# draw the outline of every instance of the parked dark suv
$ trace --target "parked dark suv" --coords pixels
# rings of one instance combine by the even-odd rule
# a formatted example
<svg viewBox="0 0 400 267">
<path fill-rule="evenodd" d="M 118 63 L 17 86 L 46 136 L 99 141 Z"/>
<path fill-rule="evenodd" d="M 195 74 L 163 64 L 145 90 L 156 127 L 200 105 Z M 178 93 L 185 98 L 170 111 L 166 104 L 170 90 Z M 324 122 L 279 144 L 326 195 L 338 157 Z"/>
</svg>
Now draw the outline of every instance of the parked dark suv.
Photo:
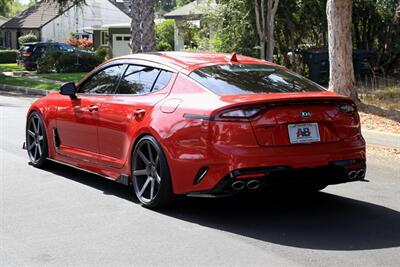
<svg viewBox="0 0 400 267">
<path fill-rule="evenodd" d="M 67 44 L 63 43 L 51 42 L 52 43 L 46 42 L 34 42 L 32 43 L 25 43 L 23 47 L 19 51 L 19 55 L 17 60 L 19 64 L 23 65 L 27 70 L 35 70 L 37 67 L 37 61 L 45 52 L 50 51 L 60 51 L 79 54 L 92 53 L 91 51 L 83 50 L 77 48 Z"/>
</svg>

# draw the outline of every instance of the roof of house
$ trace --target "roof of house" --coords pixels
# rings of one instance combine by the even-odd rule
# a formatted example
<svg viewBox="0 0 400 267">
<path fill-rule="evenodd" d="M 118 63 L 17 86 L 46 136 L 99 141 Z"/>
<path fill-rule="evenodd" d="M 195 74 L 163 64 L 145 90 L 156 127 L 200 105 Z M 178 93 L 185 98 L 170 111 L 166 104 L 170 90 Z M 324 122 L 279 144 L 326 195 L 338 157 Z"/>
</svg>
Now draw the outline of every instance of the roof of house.
<svg viewBox="0 0 400 267">
<path fill-rule="evenodd" d="M 131 15 L 131 10 L 130 8 L 131 4 L 131 0 L 109 0 L 109 2 L 111 2 L 113 4 L 123 12 L 130 17 Z"/>
<path fill-rule="evenodd" d="M 42 27 L 60 15 L 59 10 L 59 6 L 57 3 L 41 1 L 23 11 L 19 14 L 9 20 L 0 27 L 3 28 L 20 28 L 37 29 Z M 66 10 L 72 7 L 74 5 L 70 5 L 63 10 Z"/>
<path fill-rule="evenodd" d="M 206 10 L 210 8 L 214 8 L 217 4 L 213 1 L 201 1 L 197 0 L 189 3 L 183 6 L 179 7 L 174 10 L 170 12 L 165 14 L 164 17 L 167 19 L 200 19 L 202 15 L 206 12 Z"/>
<path fill-rule="evenodd" d="M 0 17 L 0 26 L 8 20 L 8 18 L 1 16 Z"/>
</svg>

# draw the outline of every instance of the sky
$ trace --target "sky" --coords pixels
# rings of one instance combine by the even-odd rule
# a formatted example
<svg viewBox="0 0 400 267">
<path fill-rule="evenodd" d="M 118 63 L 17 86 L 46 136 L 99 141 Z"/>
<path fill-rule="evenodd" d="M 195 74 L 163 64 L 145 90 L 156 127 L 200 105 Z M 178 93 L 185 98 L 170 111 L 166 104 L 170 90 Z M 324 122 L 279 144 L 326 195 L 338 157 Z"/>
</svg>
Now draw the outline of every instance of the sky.
<svg viewBox="0 0 400 267">
<path fill-rule="evenodd" d="M 25 4 L 29 3 L 31 1 L 29 0 L 19 0 L 20 3 Z"/>
</svg>

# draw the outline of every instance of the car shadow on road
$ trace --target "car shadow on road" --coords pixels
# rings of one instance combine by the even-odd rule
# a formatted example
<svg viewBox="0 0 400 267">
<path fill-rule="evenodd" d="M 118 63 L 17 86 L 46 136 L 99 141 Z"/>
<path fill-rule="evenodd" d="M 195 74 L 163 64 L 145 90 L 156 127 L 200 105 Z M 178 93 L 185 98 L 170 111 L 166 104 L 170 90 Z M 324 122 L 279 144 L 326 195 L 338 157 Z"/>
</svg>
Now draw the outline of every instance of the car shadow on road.
<svg viewBox="0 0 400 267">
<path fill-rule="evenodd" d="M 191 198 L 181 198 L 176 205 L 168 209 L 157 212 L 178 219 L 215 229 L 263 241 L 285 246 L 322 250 L 363 250 L 400 247 L 400 212 L 386 207 L 370 203 L 323 192 L 311 194 L 302 193 L 281 193 L 277 192 L 267 192 L 262 195 L 241 196 L 219 199 Z M 94 175 L 56 164 L 52 164 L 47 170 L 63 177 L 97 189 L 108 195 L 114 195 L 123 199 L 138 203 L 130 188 Z"/>
<path fill-rule="evenodd" d="M 49 162 L 46 166 L 45 170 L 54 174 L 68 179 L 91 187 L 103 192 L 103 194 L 108 195 L 114 195 L 118 197 L 138 204 L 139 202 L 135 196 L 131 188 L 124 185 L 107 179 L 100 176 L 83 171 L 67 166 L 63 165 L 53 162 Z"/>
</svg>

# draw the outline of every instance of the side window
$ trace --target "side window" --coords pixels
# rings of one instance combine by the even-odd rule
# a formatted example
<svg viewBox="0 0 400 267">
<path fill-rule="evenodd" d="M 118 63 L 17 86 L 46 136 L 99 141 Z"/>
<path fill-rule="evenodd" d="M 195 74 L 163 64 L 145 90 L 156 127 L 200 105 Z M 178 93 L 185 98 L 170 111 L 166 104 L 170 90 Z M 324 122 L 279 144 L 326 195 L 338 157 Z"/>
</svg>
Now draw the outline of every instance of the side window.
<svg viewBox="0 0 400 267">
<path fill-rule="evenodd" d="M 114 89 L 119 77 L 120 73 L 123 68 L 123 64 L 119 65 L 115 65 L 104 69 L 93 76 L 84 82 L 82 86 L 78 89 L 78 93 L 99 94 L 110 94 L 114 92 Z"/>
<path fill-rule="evenodd" d="M 168 84 L 172 76 L 172 72 L 162 70 L 159 75 L 153 88 L 152 91 L 157 91 L 162 89 L 166 87 Z"/>
<path fill-rule="evenodd" d="M 64 52 L 74 52 L 75 48 L 74 47 L 69 45 L 61 44 L 60 46 L 60 50 L 62 50 Z"/>
<path fill-rule="evenodd" d="M 134 65 L 130 65 L 126 71 L 121 79 L 118 89 L 118 94 L 144 94 L 150 92 L 157 77 L 160 71 L 152 67 L 140 66 Z"/>
<path fill-rule="evenodd" d="M 34 48 L 34 52 L 35 54 L 39 54 L 41 55 L 45 50 L 45 46 L 41 45 L 37 45 L 35 49 Z"/>
</svg>

